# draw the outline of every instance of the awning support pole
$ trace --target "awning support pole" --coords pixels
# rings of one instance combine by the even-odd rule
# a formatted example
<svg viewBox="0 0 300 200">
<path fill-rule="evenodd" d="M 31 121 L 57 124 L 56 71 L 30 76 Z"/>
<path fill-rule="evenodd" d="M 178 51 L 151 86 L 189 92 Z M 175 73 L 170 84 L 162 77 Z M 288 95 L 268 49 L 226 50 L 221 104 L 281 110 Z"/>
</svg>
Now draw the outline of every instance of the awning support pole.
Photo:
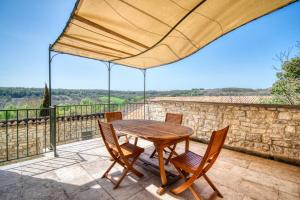
<svg viewBox="0 0 300 200">
<path fill-rule="evenodd" d="M 64 54 L 59 52 L 53 55 L 51 55 L 51 49 L 52 45 L 50 44 L 49 43 L 48 56 L 48 67 L 49 83 L 48 81 L 49 86 L 48 84 L 49 90 L 49 104 L 51 108 L 52 104 L 52 87 L 51 83 L 52 79 L 52 61 L 54 57 L 60 54 Z"/>
<path fill-rule="evenodd" d="M 143 90 L 144 94 L 144 120 L 146 117 L 146 69 L 143 69 L 142 72 L 143 72 L 144 84 L 144 92 Z"/>
<path fill-rule="evenodd" d="M 48 67 L 49 73 L 48 71 L 49 78 L 49 83 L 48 81 L 49 86 L 48 84 L 49 90 L 49 105 L 52 106 L 52 94 L 51 79 L 51 60 L 52 62 L 51 53 L 51 44 L 49 44 L 48 55 L 49 56 L 48 59 Z"/>
<path fill-rule="evenodd" d="M 110 102 L 111 96 L 111 69 L 112 67 L 111 62 L 108 62 L 108 109 L 110 112 L 110 106 L 111 100 Z"/>
</svg>

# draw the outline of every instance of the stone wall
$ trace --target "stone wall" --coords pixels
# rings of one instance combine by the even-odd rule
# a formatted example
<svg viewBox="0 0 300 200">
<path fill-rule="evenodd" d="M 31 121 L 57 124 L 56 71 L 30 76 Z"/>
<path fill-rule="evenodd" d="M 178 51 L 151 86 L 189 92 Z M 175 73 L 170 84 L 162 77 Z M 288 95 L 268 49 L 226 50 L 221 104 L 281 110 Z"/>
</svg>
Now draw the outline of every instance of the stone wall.
<svg viewBox="0 0 300 200">
<path fill-rule="evenodd" d="M 151 101 L 149 104 L 149 118 L 156 120 L 164 120 L 166 112 L 183 113 L 184 117 L 183 121 L 184 125 L 191 127 L 194 131 L 192 138 L 198 140 L 205 142 L 209 141 L 210 136 L 212 131 L 230 125 L 230 129 L 226 140 L 225 145 L 230 148 L 263 156 L 295 163 L 300 164 L 300 106 L 294 106 L 259 105 L 247 104 L 234 104 L 178 101 Z"/>
</svg>

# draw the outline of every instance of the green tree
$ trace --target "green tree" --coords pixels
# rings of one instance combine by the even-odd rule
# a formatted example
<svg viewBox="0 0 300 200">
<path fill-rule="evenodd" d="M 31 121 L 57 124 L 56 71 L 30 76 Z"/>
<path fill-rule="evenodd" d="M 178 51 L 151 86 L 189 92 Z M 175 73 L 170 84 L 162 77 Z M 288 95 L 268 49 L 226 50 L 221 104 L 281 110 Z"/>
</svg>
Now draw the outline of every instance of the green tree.
<svg viewBox="0 0 300 200">
<path fill-rule="evenodd" d="M 280 70 L 277 74 L 277 80 L 273 85 L 271 91 L 272 94 L 275 95 L 275 98 L 277 102 L 285 103 L 294 105 L 296 104 L 300 104 L 300 57 L 296 55 L 296 57 L 282 61 L 281 69 Z"/>
<path fill-rule="evenodd" d="M 47 84 L 45 84 L 44 93 L 43 101 L 40 107 L 43 108 L 49 108 L 50 106 L 50 100 L 49 91 L 48 89 Z M 40 112 L 40 116 L 49 116 L 49 110 L 47 109 L 41 109 Z"/>
<path fill-rule="evenodd" d="M 92 98 L 87 97 L 83 99 L 80 101 L 81 106 L 82 105 L 92 105 L 96 103 L 91 99 Z"/>
</svg>

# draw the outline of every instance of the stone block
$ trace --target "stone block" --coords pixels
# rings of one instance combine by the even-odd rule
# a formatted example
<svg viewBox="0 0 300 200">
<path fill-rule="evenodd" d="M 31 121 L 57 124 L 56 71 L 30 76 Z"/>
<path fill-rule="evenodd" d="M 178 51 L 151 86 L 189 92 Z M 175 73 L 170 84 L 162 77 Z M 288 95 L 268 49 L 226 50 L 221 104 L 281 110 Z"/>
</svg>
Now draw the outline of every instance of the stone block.
<svg viewBox="0 0 300 200">
<path fill-rule="evenodd" d="M 267 131 L 264 129 L 263 129 L 251 128 L 251 133 L 258 134 L 263 134 Z"/>
<path fill-rule="evenodd" d="M 291 148 L 292 146 L 292 141 L 290 140 L 275 140 L 271 142 L 273 143 L 271 144 L 282 147 Z"/>
<path fill-rule="evenodd" d="M 281 120 L 290 120 L 292 117 L 291 113 L 287 112 L 280 112 L 278 115 L 278 119 Z"/>
<path fill-rule="evenodd" d="M 262 140 L 262 136 L 258 134 L 246 134 L 246 140 L 248 141 L 257 142 L 261 142 Z"/>
<path fill-rule="evenodd" d="M 284 148 L 280 146 L 275 145 L 271 145 L 270 148 L 272 154 L 282 155 L 284 151 Z"/>
<path fill-rule="evenodd" d="M 300 111 L 292 114 L 292 119 L 295 120 L 300 120 Z"/>
<path fill-rule="evenodd" d="M 296 131 L 296 127 L 294 126 L 286 126 L 285 131 L 290 133 L 294 133 Z"/>
</svg>

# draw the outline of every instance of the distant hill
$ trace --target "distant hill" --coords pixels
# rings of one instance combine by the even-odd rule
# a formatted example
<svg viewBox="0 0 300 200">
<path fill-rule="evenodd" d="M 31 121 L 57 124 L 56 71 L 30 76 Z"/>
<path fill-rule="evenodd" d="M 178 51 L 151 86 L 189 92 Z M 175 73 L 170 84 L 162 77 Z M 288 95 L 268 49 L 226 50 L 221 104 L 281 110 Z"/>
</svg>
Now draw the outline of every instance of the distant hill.
<svg viewBox="0 0 300 200">
<path fill-rule="evenodd" d="M 226 88 L 208 89 L 198 88 L 200 89 L 182 90 L 158 91 L 152 91 L 154 90 L 147 91 L 147 97 L 167 97 L 190 96 L 266 96 L 270 95 L 270 89 L 260 89 L 238 88 Z M 0 108 L 4 107 L 8 104 L 12 104 L 21 105 L 25 103 L 33 106 L 39 104 L 43 96 L 43 88 L 33 88 L 11 87 L 0 87 Z M 107 99 L 107 90 L 85 89 L 53 89 L 53 98 L 54 104 L 76 104 L 80 103 L 82 99 L 88 98 L 96 102 L 100 103 Z M 126 102 L 134 102 L 139 101 L 143 99 L 143 91 L 119 91 L 113 90 L 110 95 L 117 98 L 114 99 L 119 102 L 123 100 Z"/>
</svg>

